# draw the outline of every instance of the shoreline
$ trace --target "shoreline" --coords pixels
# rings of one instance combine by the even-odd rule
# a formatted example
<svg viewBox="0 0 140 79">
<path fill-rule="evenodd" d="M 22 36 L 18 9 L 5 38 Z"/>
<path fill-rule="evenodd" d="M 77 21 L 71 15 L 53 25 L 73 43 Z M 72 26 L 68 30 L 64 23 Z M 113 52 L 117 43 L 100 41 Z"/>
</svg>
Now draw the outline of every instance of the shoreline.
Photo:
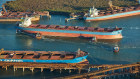
<svg viewBox="0 0 140 79">
<path fill-rule="evenodd" d="M 77 1 L 77 3 L 74 2 L 74 0 L 69 0 L 73 3 L 69 3 L 68 1 L 62 1 L 56 4 L 53 4 L 57 2 L 58 1 L 51 1 L 52 3 L 44 1 L 43 3 L 35 3 L 36 2 L 39 0 L 34 0 L 34 3 L 32 3 L 27 2 L 23 0 L 18 0 L 16 1 L 8 1 L 4 4 L 7 10 L 15 12 L 20 11 L 20 12 L 31 11 L 48 11 L 52 14 L 56 14 L 69 15 L 71 13 L 75 13 L 84 12 L 90 10 L 88 9 L 94 5 L 92 4 L 91 3 L 92 3 L 97 0 L 94 0 L 90 3 L 89 4 L 88 0 L 83 2 L 80 1 L 82 0 Z M 117 3 L 114 2 L 116 1 L 112 2 L 116 4 L 113 5 L 121 7 L 124 6 L 130 6 L 135 5 L 138 3 L 135 1 L 117 1 Z M 94 4 L 95 7 L 101 10 L 107 9 L 109 6 L 108 7 L 108 2 L 104 1 L 101 2 L 97 1 L 98 2 Z M 35 7 L 33 7 L 29 6 L 31 5 Z M 82 5 L 85 4 L 87 5 Z M 46 0 L 48 1 L 50 0 Z"/>
</svg>

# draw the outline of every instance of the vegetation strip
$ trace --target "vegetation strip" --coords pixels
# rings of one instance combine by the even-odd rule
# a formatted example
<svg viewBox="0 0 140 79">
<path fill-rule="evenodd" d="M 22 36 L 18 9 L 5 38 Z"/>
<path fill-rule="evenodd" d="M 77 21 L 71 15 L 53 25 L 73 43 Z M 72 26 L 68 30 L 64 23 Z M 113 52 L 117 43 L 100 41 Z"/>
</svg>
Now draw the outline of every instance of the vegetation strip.
<svg viewBox="0 0 140 79">
<path fill-rule="evenodd" d="M 108 2 L 110 0 L 15 0 L 17 1 L 12 1 L 8 2 L 5 4 L 7 9 L 11 11 L 44 11 L 46 10 L 52 12 L 69 12 L 67 13 L 76 12 L 82 12 L 86 11 L 91 7 L 94 5 L 97 8 L 101 9 L 105 9 L 109 7 Z M 128 6 L 137 5 L 138 3 L 138 1 L 136 0 L 111 0 L 113 1 L 113 5 L 118 6 Z"/>
</svg>

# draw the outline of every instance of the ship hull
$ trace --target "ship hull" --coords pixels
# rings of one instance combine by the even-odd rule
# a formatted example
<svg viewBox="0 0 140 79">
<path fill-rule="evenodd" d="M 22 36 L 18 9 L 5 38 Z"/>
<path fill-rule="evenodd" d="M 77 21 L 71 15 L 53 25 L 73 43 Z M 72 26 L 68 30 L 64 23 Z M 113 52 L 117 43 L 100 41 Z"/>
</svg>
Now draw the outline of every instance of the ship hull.
<svg viewBox="0 0 140 79">
<path fill-rule="evenodd" d="M 138 10 L 136 11 L 125 12 L 123 13 L 118 13 L 110 15 L 103 16 L 95 17 L 84 17 L 84 20 L 89 21 L 97 21 L 106 20 L 120 18 L 127 17 L 131 16 L 140 15 L 140 10 Z"/>
<path fill-rule="evenodd" d="M 3 19 L 5 18 L 0 18 L 0 22 L 7 22 L 11 21 L 9 22 L 13 21 L 12 22 L 20 21 L 22 20 L 17 18 L 13 19 L 11 18 Z M 40 19 L 40 17 L 34 17 L 30 20 L 33 21 L 39 21 Z"/>
<path fill-rule="evenodd" d="M 20 30 L 24 32 L 33 34 L 34 33 L 39 33 L 43 36 L 53 36 L 68 37 L 82 37 L 89 38 L 96 37 L 98 39 L 119 39 L 123 38 L 121 32 L 123 31 L 121 30 L 110 32 L 95 32 L 81 31 L 66 30 L 62 30 L 48 29 L 44 29 L 30 28 L 21 27 L 17 27 L 17 30 Z"/>
<path fill-rule="evenodd" d="M 74 58 L 76 59 L 66 60 L 37 60 L 33 59 L 35 60 L 31 59 L 0 59 L 1 62 L 23 62 L 36 63 L 80 63 L 86 61 L 86 59 L 88 55 L 81 57 Z"/>
</svg>

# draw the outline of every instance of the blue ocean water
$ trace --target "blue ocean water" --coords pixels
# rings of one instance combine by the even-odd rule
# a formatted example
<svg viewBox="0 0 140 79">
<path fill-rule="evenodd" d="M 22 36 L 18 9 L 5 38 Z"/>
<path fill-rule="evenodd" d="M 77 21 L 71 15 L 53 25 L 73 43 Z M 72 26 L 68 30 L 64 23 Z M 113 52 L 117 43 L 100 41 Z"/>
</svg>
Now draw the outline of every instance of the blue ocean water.
<svg viewBox="0 0 140 79">
<path fill-rule="evenodd" d="M 63 25 L 77 26 L 104 27 L 114 27 L 116 26 L 124 28 L 122 32 L 123 38 L 120 42 L 115 43 L 105 42 L 101 42 L 93 43 L 84 39 L 70 38 L 47 38 L 42 40 L 38 40 L 29 36 L 20 34 L 16 34 L 16 28 L 15 30 L 16 24 L 15 22 L 0 22 L 0 48 L 4 48 L 6 50 L 30 50 L 57 51 L 77 51 L 78 47 L 79 48 L 90 53 L 88 57 L 89 62 L 92 64 L 124 64 L 135 63 L 140 61 L 140 16 L 135 16 L 124 18 L 117 19 L 104 21 L 90 22 L 86 22 L 82 20 L 75 20 L 67 22 L 65 22 L 65 18 L 68 18 L 68 16 L 60 15 L 52 15 L 52 18 L 50 19 L 44 17 L 38 22 L 35 23 L 44 24 Z M 30 79 L 37 79 L 39 78 L 44 79 L 49 77 L 49 75 L 52 76 L 56 76 L 61 74 L 55 73 L 51 73 L 47 71 L 47 70 L 42 73 L 40 73 L 40 70 L 37 70 L 33 73 L 31 73 L 31 71 L 27 69 L 24 73 L 19 68 L 19 70 L 15 72 L 11 69 L 7 69 L 9 70 L 7 71 L 3 69 L 0 69 L 0 78 L 4 79 L 12 79 L 10 78 L 16 79 L 14 78 L 21 79 L 25 79 L 23 78 Z M 112 50 L 115 45 L 118 45 L 120 48 L 120 52 L 118 53 L 113 53 Z M 0 6 L 4 3 L 5 3 L 6 0 L 0 0 Z"/>
</svg>

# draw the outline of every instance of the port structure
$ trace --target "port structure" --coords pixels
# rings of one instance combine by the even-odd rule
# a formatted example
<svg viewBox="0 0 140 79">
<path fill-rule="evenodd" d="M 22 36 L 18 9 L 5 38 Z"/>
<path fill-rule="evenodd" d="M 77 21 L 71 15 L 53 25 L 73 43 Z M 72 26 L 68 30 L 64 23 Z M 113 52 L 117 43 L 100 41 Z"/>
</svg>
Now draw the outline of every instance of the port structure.
<svg viewBox="0 0 140 79">
<path fill-rule="evenodd" d="M 30 69 L 33 73 L 35 69 L 40 69 L 40 70 L 42 73 L 44 69 L 50 69 L 50 72 L 53 72 L 55 70 L 59 70 L 61 74 L 62 72 L 62 70 L 68 70 L 70 74 L 72 71 L 73 70 L 78 70 L 79 74 L 67 76 L 56 78 L 53 79 L 117 79 L 115 78 L 119 79 L 121 77 L 133 77 L 133 75 L 139 75 L 140 73 L 140 62 L 132 64 L 117 64 L 109 65 L 105 64 L 101 65 L 93 65 L 85 63 L 67 63 L 69 64 L 63 63 L 58 63 L 60 64 L 56 63 L 25 63 L 21 62 L 23 63 L 15 62 L 0 62 L 0 67 L 2 68 L 6 68 L 4 69 L 8 70 L 8 67 L 13 67 L 14 72 L 18 69 L 23 69 L 23 73 L 26 69 Z M 84 70 L 84 72 L 86 71 L 85 70 L 88 72 L 84 73 L 81 73 L 82 70 Z M 97 69 L 93 71 L 89 71 L 92 69 Z"/>
<path fill-rule="evenodd" d="M 34 69 L 40 69 L 42 73 L 44 69 L 50 69 L 50 73 L 51 72 L 55 70 L 60 70 L 60 74 L 62 70 L 69 70 L 69 74 L 71 71 L 72 70 L 78 70 L 80 74 L 81 70 L 86 70 L 91 67 L 89 67 L 90 65 L 86 63 L 32 63 L 18 62 L 0 62 L 0 67 L 2 68 L 6 68 L 4 69 L 8 70 L 8 67 L 13 67 L 14 71 L 16 71 L 18 69 L 23 69 L 23 73 L 25 70 L 26 69 L 30 69 L 33 73 Z"/>
<path fill-rule="evenodd" d="M 118 79 L 126 77 L 125 78 L 127 77 L 128 78 L 135 76 L 139 76 L 140 72 L 140 61 L 139 63 L 131 64 L 117 65 L 105 65 L 95 66 L 91 66 L 89 67 L 98 68 L 98 70 L 89 72 L 87 73 L 80 74 L 69 76 L 68 76 L 57 78 L 54 79 Z"/>
<path fill-rule="evenodd" d="M 72 70 L 78 70 L 78 71 L 80 74 L 82 70 L 88 70 L 86 71 L 90 72 L 90 69 L 93 68 L 98 68 L 96 69 L 104 68 L 108 68 L 116 66 L 120 66 L 118 65 L 92 65 L 86 62 L 78 63 L 33 63 L 19 62 L 0 62 L 0 66 L 1 68 L 5 68 L 7 71 L 9 66 L 10 68 L 12 66 L 15 72 L 17 69 L 23 69 L 23 73 L 25 70 L 25 69 L 29 69 L 33 71 L 35 70 L 33 69 L 40 69 L 41 71 L 41 72 L 45 69 L 50 69 L 50 71 L 59 70 L 60 70 L 61 73 L 61 70 L 69 70 L 69 74 L 71 71 Z"/>
</svg>

